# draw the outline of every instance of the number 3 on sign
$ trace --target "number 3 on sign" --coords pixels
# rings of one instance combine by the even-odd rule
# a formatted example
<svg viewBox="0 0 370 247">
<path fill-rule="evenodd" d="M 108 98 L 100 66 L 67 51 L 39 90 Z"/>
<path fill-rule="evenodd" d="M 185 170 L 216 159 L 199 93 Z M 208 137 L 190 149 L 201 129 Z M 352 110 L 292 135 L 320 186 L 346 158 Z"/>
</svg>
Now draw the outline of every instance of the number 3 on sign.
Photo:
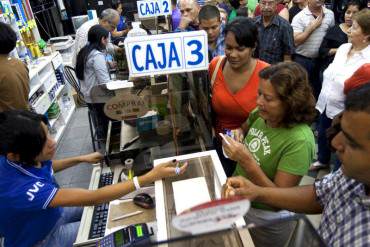
<svg viewBox="0 0 370 247">
<path fill-rule="evenodd" d="M 208 69 L 208 49 L 207 34 L 203 31 L 198 31 L 194 32 L 187 32 L 167 34 L 153 35 L 144 37 L 130 37 L 126 38 L 125 43 L 126 54 L 130 72 L 130 76 L 134 77 L 158 74 L 165 74 Z"/>
</svg>

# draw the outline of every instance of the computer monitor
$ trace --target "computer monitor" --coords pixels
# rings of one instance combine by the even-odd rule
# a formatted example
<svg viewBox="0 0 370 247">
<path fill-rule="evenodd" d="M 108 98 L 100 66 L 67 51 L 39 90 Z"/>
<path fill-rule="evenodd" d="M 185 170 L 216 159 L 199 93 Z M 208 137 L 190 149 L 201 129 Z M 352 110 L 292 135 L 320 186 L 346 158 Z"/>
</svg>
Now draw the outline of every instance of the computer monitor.
<svg viewBox="0 0 370 247">
<path fill-rule="evenodd" d="M 70 19 L 72 19 L 72 23 L 74 28 L 75 33 L 79 27 L 83 24 L 88 21 L 88 15 L 81 15 L 79 16 L 74 16 Z"/>
</svg>

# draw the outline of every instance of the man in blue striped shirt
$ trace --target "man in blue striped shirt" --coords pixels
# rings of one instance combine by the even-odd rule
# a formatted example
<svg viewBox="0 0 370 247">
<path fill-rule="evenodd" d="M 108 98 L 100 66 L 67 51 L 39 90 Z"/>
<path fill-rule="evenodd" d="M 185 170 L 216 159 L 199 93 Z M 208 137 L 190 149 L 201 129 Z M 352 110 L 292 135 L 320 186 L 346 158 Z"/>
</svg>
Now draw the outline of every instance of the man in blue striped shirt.
<svg viewBox="0 0 370 247">
<path fill-rule="evenodd" d="M 202 30 L 206 31 L 208 39 L 209 58 L 210 62 L 215 56 L 224 55 L 224 38 L 225 40 L 224 31 L 224 26 L 221 22 L 220 13 L 219 9 L 215 6 L 211 5 L 204 5 L 200 10 L 198 19 L 200 24 L 199 27 Z"/>
</svg>

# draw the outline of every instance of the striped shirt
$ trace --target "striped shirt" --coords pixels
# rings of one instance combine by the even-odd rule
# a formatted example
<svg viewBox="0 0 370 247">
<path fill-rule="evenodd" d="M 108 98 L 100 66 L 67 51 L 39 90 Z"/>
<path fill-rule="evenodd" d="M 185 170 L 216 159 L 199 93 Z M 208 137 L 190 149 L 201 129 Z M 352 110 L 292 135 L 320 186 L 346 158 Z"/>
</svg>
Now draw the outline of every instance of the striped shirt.
<svg viewBox="0 0 370 247">
<path fill-rule="evenodd" d="M 319 48 L 329 28 L 335 25 L 334 13 L 330 10 L 324 7 L 323 8 L 324 17 L 322 23 L 319 27 L 312 32 L 305 42 L 300 45 L 296 47 L 295 53 L 306 57 L 313 58 L 318 57 Z M 292 26 L 294 33 L 301 33 L 305 31 L 305 30 L 315 18 L 315 17 L 309 9 L 310 8 L 306 7 L 301 11 L 293 18 L 292 22 Z"/>
</svg>

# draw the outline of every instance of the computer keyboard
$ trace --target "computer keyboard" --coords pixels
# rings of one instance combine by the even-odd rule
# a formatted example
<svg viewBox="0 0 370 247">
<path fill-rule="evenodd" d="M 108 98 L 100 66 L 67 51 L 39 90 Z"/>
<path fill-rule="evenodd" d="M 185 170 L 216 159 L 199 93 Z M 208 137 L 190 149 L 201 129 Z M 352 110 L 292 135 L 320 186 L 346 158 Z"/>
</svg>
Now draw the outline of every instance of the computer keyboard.
<svg viewBox="0 0 370 247">
<path fill-rule="evenodd" d="M 106 204 L 101 204 L 94 207 L 94 211 L 89 235 L 89 239 L 102 237 L 104 236 L 107 218 L 108 215 L 109 203 L 104 203 Z M 105 172 L 107 173 L 102 173 L 100 176 L 98 188 L 104 187 L 104 186 L 112 184 L 113 180 L 113 172 Z"/>
</svg>

